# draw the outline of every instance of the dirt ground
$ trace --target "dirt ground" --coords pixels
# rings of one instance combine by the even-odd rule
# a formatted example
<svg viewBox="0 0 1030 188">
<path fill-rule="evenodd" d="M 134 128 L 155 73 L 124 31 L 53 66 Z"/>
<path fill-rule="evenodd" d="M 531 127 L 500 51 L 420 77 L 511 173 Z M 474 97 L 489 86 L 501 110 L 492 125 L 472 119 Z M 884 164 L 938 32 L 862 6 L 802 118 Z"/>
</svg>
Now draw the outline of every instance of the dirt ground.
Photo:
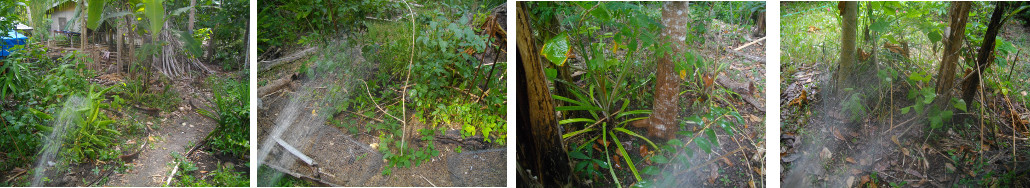
<svg viewBox="0 0 1030 188">
<path fill-rule="evenodd" d="M 287 88 L 260 97 L 261 103 L 258 114 L 258 144 L 259 157 L 267 149 L 268 153 L 262 164 L 287 175 L 310 181 L 319 185 L 334 186 L 506 186 L 506 152 L 504 146 L 476 144 L 467 144 L 460 142 L 434 141 L 434 147 L 439 151 L 440 155 L 411 168 L 391 168 L 392 174 L 382 175 L 383 170 L 387 167 L 382 155 L 375 147 L 379 142 L 378 136 L 364 132 L 350 135 L 345 128 L 325 124 L 327 117 L 321 110 L 325 110 L 322 98 L 326 92 L 324 87 L 335 84 L 340 84 L 339 80 L 327 80 L 320 76 L 310 76 L 291 82 Z M 297 72 L 303 62 L 324 54 L 316 54 L 286 63 L 259 74 L 259 82 L 282 78 Z M 314 165 L 310 165 L 284 149 L 278 142 L 267 140 L 274 134 L 278 134 L 284 142 L 312 159 Z M 344 47 L 346 56 L 351 58 L 351 64 L 360 64 L 365 61 L 359 47 Z M 419 128 L 428 127 L 411 116 L 409 120 L 412 124 L 406 129 L 408 133 L 415 134 Z M 408 135 L 408 141 L 416 148 L 424 148 L 427 144 L 418 139 L 418 135 Z M 360 130 L 365 130 L 365 126 L 375 120 L 361 118 L 356 120 Z M 346 93 L 365 94 L 364 87 L 344 88 Z M 363 79 L 361 73 L 342 75 L 345 79 Z M 273 129 L 281 124 L 288 124 L 282 133 L 276 133 Z M 477 54 L 484 59 L 493 59 L 493 55 Z M 331 117 L 343 121 L 351 121 L 341 116 Z M 453 149 L 460 146 L 464 149 L 460 154 Z M 285 116 L 295 114 L 294 117 Z"/>
<path fill-rule="evenodd" d="M 915 118 L 915 113 L 902 114 L 896 111 L 914 103 L 906 98 L 909 86 L 898 84 L 891 86 L 895 92 L 874 97 L 893 98 L 892 102 L 880 106 L 886 109 L 884 113 L 863 117 L 857 121 L 849 121 L 849 115 L 841 108 L 842 95 L 831 94 L 832 70 L 825 69 L 834 62 L 804 64 L 798 67 L 798 71 L 790 76 L 794 82 L 785 84 L 781 97 L 782 134 L 780 143 L 781 147 L 782 183 L 786 187 L 822 186 L 837 187 L 893 186 L 916 187 L 938 187 L 969 186 L 998 180 L 1003 177 L 1010 176 L 1014 181 L 1000 184 L 1015 187 L 1027 186 L 1030 182 L 1024 167 L 1029 165 L 1025 151 L 1030 148 L 1022 141 L 1011 140 L 1006 135 L 1021 137 L 1025 132 L 1016 132 L 1011 128 L 998 128 L 996 133 L 983 132 L 980 125 L 996 125 L 1000 127 L 1012 127 L 1012 121 L 996 116 L 1012 109 L 1020 113 L 1027 113 L 1026 107 L 1014 101 L 1009 105 L 1000 94 L 987 94 L 987 99 L 983 102 L 986 112 L 981 123 L 981 112 L 958 113 L 950 124 L 945 125 L 945 130 L 931 130 L 924 119 Z M 1020 35 L 1026 35 L 1027 27 L 1009 23 L 1000 36 L 1012 41 Z M 1026 50 L 1026 44 L 1013 44 Z M 1020 59 L 1028 58 L 1024 53 Z M 930 49 L 917 49 L 922 52 Z"/>
</svg>

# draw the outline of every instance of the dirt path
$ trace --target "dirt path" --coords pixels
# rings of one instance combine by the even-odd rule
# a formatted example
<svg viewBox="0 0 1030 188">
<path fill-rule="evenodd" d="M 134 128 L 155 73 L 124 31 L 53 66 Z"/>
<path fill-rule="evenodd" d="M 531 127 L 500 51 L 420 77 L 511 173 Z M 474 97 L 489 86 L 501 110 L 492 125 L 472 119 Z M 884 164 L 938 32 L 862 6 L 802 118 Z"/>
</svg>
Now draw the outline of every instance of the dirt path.
<svg viewBox="0 0 1030 188">
<path fill-rule="evenodd" d="M 149 144 L 139 153 L 138 158 L 127 164 L 131 166 L 131 169 L 121 174 L 115 174 L 111 176 L 111 180 L 104 186 L 164 186 L 170 172 L 173 168 L 171 164 L 174 160 L 170 153 L 175 152 L 183 154 L 217 127 L 217 122 L 197 113 L 194 107 L 207 108 L 208 102 L 197 97 L 209 97 L 211 91 L 199 91 L 190 86 L 176 85 L 176 90 L 185 98 L 180 104 L 177 111 L 161 114 L 162 118 L 152 121 L 142 122 L 146 124 L 152 123 L 155 125 L 149 125 L 154 129 L 151 133 Z"/>
</svg>

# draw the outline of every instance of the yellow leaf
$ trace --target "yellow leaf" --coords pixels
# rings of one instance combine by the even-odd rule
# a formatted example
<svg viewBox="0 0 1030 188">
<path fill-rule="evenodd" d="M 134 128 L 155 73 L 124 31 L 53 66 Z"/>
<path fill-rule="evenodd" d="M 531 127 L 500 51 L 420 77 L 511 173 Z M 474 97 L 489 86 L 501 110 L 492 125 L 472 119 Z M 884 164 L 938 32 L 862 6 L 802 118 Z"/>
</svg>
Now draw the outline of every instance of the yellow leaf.
<svg viewBox="0 0 1030 188">
<path fill-rule="evenodd" d="M 686 71 L 684 70 L 680 70 L 680 75 L 679 75 L 681 79 L 685 79 L 686 75 Z"/>
</svg>

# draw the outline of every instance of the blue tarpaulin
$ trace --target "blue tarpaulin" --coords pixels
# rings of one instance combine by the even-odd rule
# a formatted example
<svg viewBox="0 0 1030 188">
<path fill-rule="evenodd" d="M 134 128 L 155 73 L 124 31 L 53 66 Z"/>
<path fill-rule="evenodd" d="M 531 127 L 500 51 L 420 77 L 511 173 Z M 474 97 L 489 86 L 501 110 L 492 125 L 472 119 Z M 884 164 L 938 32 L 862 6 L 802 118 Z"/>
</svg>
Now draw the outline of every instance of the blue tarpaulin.
<svg viewBox="0 0 1030 188">
<path fill-rule="evenodd" d="M 8 56 L 10 53 L 10 48 L 21 45 L 22 47 L 26 43 L 27 37 L 13 30 L 5 32 L 7 35 L 2 37 L 2 42 L 0 42 L 0 54 L 0 58 Z"/>
</svg>

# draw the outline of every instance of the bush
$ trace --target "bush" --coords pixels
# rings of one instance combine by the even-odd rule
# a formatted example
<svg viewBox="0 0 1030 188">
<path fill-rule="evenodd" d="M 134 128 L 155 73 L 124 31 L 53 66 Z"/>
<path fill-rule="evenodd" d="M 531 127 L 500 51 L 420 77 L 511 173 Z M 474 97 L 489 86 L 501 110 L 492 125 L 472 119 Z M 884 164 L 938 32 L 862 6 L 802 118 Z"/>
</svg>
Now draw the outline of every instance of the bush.
<svg viewBox="0 0 1030 188">
<path fill-rule="evenodd" d="M 214 108 L 213 106 L 214 113 L 201 109 L 196 110 L 201 114 L 217 120 L 218 124 L 217 128 L 205 139 L 214 149 L 241 158 L 249 152 L 249 88 L 247 83 L 231 79 L 221 79 L 212 77 L 207 81 L 212 84 Z"/>
</svg>

